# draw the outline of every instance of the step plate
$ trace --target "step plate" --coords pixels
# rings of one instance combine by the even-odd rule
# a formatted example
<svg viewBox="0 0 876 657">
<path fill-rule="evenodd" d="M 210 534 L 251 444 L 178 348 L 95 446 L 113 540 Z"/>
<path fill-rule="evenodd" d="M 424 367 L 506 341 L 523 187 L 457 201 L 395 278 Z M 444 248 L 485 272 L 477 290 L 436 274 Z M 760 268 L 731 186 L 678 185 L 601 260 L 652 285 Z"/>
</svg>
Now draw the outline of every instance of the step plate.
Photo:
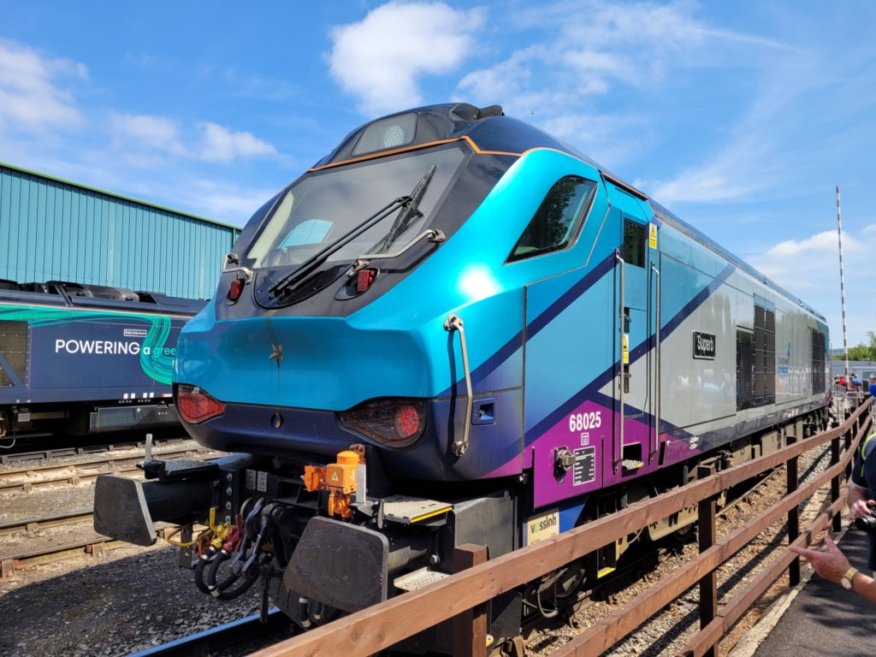
<svg viewBox="0 0 876 657">
<path fill-rule="evenodd" d="M 432 570 L 427 567 L 424 567 L 395 579 L 393 583 L 396 588 L 407 592 L 417 590 L 435 582 L 437 582 L 449 576 L 449 575 L 441 572 Z"/>
<path fill-rule="evenodd" d="M 391 496 L 384 499 L 383 504 L 383 512 L 386 520 L 405 525 L 409 525 L 449 513 L 454 507 L 450 504 L 427 499 L 399 496 Z"/>
</svg>

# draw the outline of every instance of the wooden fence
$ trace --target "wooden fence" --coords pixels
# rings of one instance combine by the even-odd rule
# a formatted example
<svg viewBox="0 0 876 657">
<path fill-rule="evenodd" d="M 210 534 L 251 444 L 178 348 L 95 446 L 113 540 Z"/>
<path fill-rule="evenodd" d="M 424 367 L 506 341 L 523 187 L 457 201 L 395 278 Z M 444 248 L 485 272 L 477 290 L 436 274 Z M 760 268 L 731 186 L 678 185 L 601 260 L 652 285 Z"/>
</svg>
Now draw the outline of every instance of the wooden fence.
<svg viewBox="0 0 876 657">
<path fill-rule="evenodd" d="M 869 402 L 860 405 L 843 425 L 804 440 L 786 435 L 787 446 L 773 453 L 714 474 L 700 471 L 698 480 L 682 488 L 632 505 L 625 510 L 575 528 L 558 536 L 488 561 L 483 546 L 462 546 L 456 557 L 465 570 L 417 591 L 406 593 L 255 653 L 255 657 L 316 657 L 320 655 L 369 656 L 439 623 L 453 618 L 455 657 L 485 656 L 485 602 L 561 567 L 621 538 L 694 504 L 699 506 L 700 555 L 621 609 L 592 626 L 551 654 L 555 657 L 580 656 L 602 654 L 694 585 L 700 585 L 701 630 L 681 653 L 684 657 L 713 656 L 715 645 L 773 583 L 788 570 L 791 584 L 799 582 L 799 559 L 787 549 L 751 578 L 742 591 L 717 608 L 717 569 L 772 524 L 786 517 L 790 544 L 809 545 L 813 535 L 831 525 L 836 532 L 840 529 L 841 485 L 849 473 L 855 447 L 870 428 Z M 779 502 L 721 541 L 715 541 L 716 500 L 722 491 L 783 464 L 787 471 L 787 493 Z M 831 445 L 831 465 L 803 486 L 797 484 L 797 460 L 801 454 L 827 443 Z M 830 485 L 830 506 L 801 534 L 798 506 L 822 487 Z"/>
</svg>

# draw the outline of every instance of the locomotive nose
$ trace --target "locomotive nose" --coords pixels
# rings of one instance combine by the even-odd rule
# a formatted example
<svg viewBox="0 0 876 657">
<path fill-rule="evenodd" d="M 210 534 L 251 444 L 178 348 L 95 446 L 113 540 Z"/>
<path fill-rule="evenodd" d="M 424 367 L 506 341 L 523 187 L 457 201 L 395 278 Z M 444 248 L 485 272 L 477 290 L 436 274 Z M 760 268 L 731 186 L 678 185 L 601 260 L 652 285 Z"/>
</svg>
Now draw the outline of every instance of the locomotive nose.
<svg viewBox="0 0 876 657">
<path fill-rule="evenodd" d="M 346 411 L 376 397 L 428 397 L 427 383 L 432 369 L 418 329 L 404 330 L 387 330 L 358 327 L 346 318 L 275 316 L 268 319 L 262 318 L 217 322 L 211 327 L 187 326 L 180 338 L 175 376 L 176 383 L 199 388 L 219 402 L 329 411 Z M 362 376 L 367 376 L 370 383 L 379 382 L 381 391 L 377 395 L 373 386 L 362 386 Z M 188 399 L 193 404 L 207 403 L 202 397 Z M 202 412 L 192 406 L 192 414 Z"/>
</svg>

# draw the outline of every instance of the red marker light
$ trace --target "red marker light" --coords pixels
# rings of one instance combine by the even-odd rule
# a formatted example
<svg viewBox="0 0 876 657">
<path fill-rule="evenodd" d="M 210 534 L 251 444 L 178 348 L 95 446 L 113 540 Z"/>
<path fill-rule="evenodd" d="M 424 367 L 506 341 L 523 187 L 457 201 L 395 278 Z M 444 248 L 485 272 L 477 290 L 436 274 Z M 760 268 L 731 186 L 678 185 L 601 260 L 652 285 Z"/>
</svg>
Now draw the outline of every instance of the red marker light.
<svg viewBox="0 0 876 657">
<path fill-rule="evenodd" d="M 244 287 L 245 281 L 242 279 L 236 278 L 231 281 L 227 297 L 229 301 L 235 302 L 238 300 L 242 293 Z"/>
<path fill-rule="evenodd" d="M 425 400 L 417 399 L 383 398 L 365 402 L 350 410 L 339 413 L 339 419 L 346 428 L 389 447 L 405 447 L 414 443 L 422 436 L 426 426 L 427 404 Z"/>
<path fill-rule="evenodd" d="M 396 409 L 393 425 L 400 439 L 406 440 L 418 434 L 421 428 L 422 419 L 417 408 L 411 405 L 405 405 Z"/>
<path fill-rule="evenodd" d="M 179 415 L 187 422 L 191 424 L 200 423 L 224 413 L 226 408 L 225 404 L 214 398 L 198 387 L 184 384 L 180 384 L 177 389 L 176 404 Z"/>
<path fill-rule="evenodd" d="M 357 275 L 357 280 L 356 289 L 359 294 L 368 290 L 375 279 L 377 275 L 377 270 L 372 268 L 367 268 L 359 271 Z"/>
</svg>

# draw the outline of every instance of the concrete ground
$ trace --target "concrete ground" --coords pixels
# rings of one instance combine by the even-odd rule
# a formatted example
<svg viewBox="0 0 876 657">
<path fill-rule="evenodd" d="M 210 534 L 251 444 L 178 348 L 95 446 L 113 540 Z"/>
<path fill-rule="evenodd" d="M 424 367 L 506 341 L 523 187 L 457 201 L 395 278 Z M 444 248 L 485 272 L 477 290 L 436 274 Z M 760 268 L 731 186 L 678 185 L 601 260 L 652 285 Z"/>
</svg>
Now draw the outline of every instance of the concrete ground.
<svg viewBox="0 0 876 657">
<path fill-rule="evenodd" d="M 786 612 L 777 618 L 778 614 L 754 630 L 753 634 L 760 634 L 753 643 L 760 643 L 747 652 L 755 657 L 871 657 L 876 656 L 876 606 L 836 584 L 822 579 L 817 575 L 813 575 L 787 605 Z M 866 571 L 867 553 L 867 538 L 865 532 L 852 528 L 841 539 L 840 546 L 853 565 Z M 733 657 L 742 657 L 742 650 L 734 650 Z"/>
</svg>

